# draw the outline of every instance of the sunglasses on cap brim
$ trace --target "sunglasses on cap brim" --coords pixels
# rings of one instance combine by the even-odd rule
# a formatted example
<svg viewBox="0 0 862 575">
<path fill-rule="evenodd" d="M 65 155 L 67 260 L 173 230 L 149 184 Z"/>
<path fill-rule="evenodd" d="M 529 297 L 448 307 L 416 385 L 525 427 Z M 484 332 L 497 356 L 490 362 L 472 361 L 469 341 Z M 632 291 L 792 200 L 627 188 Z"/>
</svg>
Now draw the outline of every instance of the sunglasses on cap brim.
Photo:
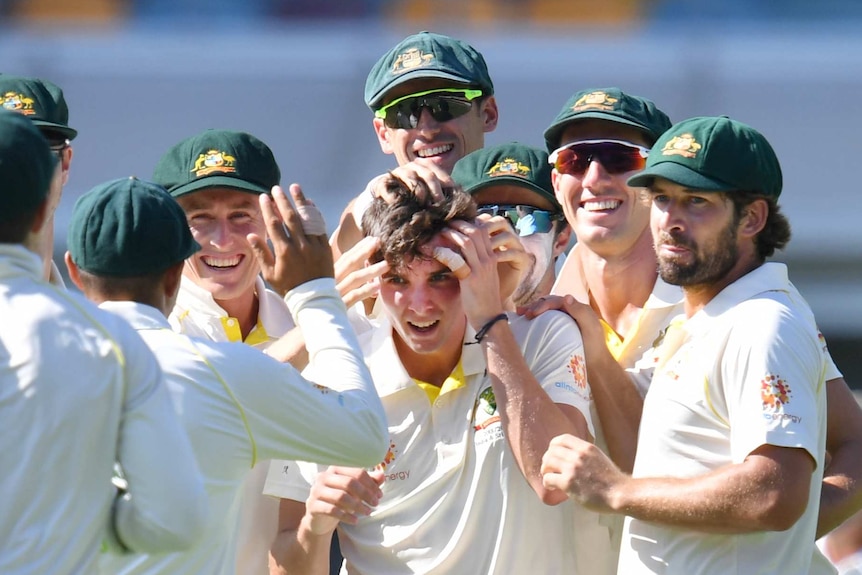
<svg viewBox="0 0 862 575">
<path fill-rule="evenodd" d="M 417 127 L 420 119 L 422 109 L 426 109 L 435 121 L 442 123 L 464 115 L 471 109 L 473 100 L 482 96 L 482 90 L 466 89 L 436 89 L 407 95 L 397 99 L 384 106 L 375 112 L 375 117 L 383 119 L 385 125 L 390 128 L 403 129 L 413 129 Z"/>
<path fill-rule="evenodd" d="M 549 233 L 553 228 L 554 222 L 563 219 L 563 214 L 559 212 L 553 212 L 526 205 L 504 205 L 478 205 L 478 213 L 494 216 L 501 216 L 508 220 L 521 238 L 538 233 Z"/>
<path fill-rule="evenodd" d="M 629 142 L 616 140 L 586 140 L 568 144 L 557 149 L 549 157 L 549 161 L 559 173 L 581 177 L 586 172 L 591 162 L 599 162 L 606 171 L 611 174 L 618 174 L 644 170 L 650 149 Z"/>
</svg>

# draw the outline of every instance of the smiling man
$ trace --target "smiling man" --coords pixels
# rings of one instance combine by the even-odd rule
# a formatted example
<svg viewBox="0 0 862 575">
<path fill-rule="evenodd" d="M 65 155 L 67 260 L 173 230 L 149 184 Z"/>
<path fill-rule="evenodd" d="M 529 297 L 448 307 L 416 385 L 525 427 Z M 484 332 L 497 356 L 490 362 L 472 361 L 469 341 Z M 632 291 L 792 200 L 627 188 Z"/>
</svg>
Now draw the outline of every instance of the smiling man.
<svg viewBox="0 0 862 575">
<path fill-rule="evenodd" d="M 390 172 L 413 185 L 420 179 L 430 183 L 437 177 L 445 185 L 451 184 L 449 176 L 456 162 L 466 155 L 484 146 L 485 134 L 497 128 L 498 113 L 493 84 L 484 58 L 475 48 L 460 40 L 444 35 L 424 31 L 405 38 L 387 52 L 375 63 L 366 80 L 365 102 L 374 114 L 372 122 L 382 151 L 395 157 L 399 167 Z M 363 237 L 360 228 L 362 211 L 385 185 L 388 173 L 371 180 L 365 191 L 348 205 L 331 240 L 337 255 L 347 251 Z"/>
<path fill-rule="evenodd" d="M 178 332 L 215 341 L 241 341 L 264 350 L 295 326 L 286 303 L 279 294 L 267 288 L 259 273 L 260 266 L 247 239 L 249 233 L 266 238 L 266 226 L 261 213 L 258 196 L 269 192 L 280 181 L 280 171 L 269 146 L 248 133 L 224 130 L 208 130 L 180 141 L 165 153 L 154 170 L 153 181 L 165 187 L 181 206 L 186 214 L 193 237 L 202 248 L 186 260 L 177 301 L 169 319 L 172 326 Z M 243 509 L 239 531 L 240 540 L 237 556 L 238 572 L 259 575 L 267 572 L 268 549 L 277 527 L 277 504 L 260 495 L 269 463 L 267 459 L 258 463 L 247 479 L 243 492 Z"/>
</svg>

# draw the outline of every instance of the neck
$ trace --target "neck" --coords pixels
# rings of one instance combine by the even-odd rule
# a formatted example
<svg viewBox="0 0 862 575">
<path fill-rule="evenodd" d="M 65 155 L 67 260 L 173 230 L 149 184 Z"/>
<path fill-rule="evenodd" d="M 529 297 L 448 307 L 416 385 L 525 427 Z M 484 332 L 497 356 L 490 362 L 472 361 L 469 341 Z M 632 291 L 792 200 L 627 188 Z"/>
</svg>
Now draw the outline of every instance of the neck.
<svg viewBox="0 0 862 575">
<path fill-rule="evenodd" d="M 463 338 L 446 343 L 444 348 L 431 353 L 418 353 L 413 350 L 398 336 L 397 332 L 393 331 L 393 337 L 396 349 L 402 364 L 410 377 L 436 386 L 441 387 L 460 361 L 463 342 Z"/>
<path fill-rule="evenodd" d="M 243 340 L 245 340 L 257 323 L 259 312 L 259 301 L 258 296 L 254 290 L 250 290 L 239 297 L 227 300 L 215 300 L 218 305 L 231 317 L 236 318 L 239 322 Z"/>
<path fill-rule="evenodd" d="M 583 245 L 579 253 L 583 274 L 590 293 L 590 304 L 600 317 L 624 338 L 637 319 L 638 315 L 652 292 L 657 276 L 657 264 L 651 236 L 647 230 L 629 250 L 611 256 L 600 255 Z"/>
</svg>

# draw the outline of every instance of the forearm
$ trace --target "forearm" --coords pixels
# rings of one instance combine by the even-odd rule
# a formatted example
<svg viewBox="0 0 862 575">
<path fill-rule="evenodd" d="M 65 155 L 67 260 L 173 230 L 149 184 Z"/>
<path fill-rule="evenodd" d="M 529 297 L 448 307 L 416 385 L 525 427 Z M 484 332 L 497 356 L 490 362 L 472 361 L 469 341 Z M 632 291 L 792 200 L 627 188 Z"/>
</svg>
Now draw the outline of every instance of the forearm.
<svg viewBox="0 0 862 575">
<path fill-rule="evenodd" d="M 571 434 L 586 440 L 590 439 L 585 418 L 572 406 L 568 415 L 546 393 L 532 374 L 510 329 L 505 322 L 497 322 L 488 333 L 483 342 L 489 372 L 505 435 L 515 458 L 524 476 L 544 503 L 555 504 L 565 500 L 565 494 L 556 490 L 548 490 L 543 487 L 541 469 L 542 458 L 552 438 L 562 434 Z"/>
<path fill-rule="evenodd" d="M 588 378 L 595 407 L 607 446 L 609 456 L 620 469 L 628 473 L 632 472 L 637 444 L 637 438 L 643 406 L 643 399 L 627 373 L 616 361 L 608 350 L 604 340 L 604 335 L 598 322 L 579 324 L 583 338 Z"/>
<path fill-rule="evenodd" d="M 303 370 L 308 364 L 308 355 L 305 345 L 305 341 L 301 329 L 297 327 L 295 327 L 281 337 L 265 350 L 266 354 L 283 363 L 290 363 L 293 367 L 299 371 Z"/>
<path fill-rule="evenodd" d="M 862 459 L 859 455 L 862 451 L 862 413 L 843 378 L 827 381 L 827 450 L 830 457 L 828 465 L 825 469 L 821 494 L 817 533 L 818 538 L 829 532 L 862 508 Z"/>
<path fill-rule="evenodd" d="M 302 521 L 297 530 L 280 531 L 277 535 L 270 550 L 269 567 L 270 575 L 327 575 L 329 568 L 329 557 L 332 534 L 322 535 L 315 535 L 305 527 L 306 517 Z"/>
<path fill-rule="evenodd" d="M 790 528 L 805 510 L 812 462 L 803 460 L 808 454 L 783 454 L 802 457 L 792 461 L 750 455 L 743 463 L 730 465 L 703 475 L 689 478 L 628 478 L 610 491 L 608 499 L 611 510 L 642 520 L 680 529 L 688 529 L 711 533 L 745 533 L 761 531 L 780 531 Z M 771 448 L 788 451 L 802 451 L 785 448 Z"/>
</svg>

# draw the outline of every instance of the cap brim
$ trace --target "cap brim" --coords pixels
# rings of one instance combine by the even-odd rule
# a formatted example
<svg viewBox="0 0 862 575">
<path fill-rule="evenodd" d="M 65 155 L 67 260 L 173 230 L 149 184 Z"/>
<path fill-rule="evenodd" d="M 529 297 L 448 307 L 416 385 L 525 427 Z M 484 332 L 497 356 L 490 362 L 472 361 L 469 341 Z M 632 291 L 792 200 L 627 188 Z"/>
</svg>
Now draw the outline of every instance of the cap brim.
<svg viewBox="0 0 862 575">
<path fill-rule="evenodd" d="M 536 193 L 543 198 L 550 201 L 556 211 L 561 209 L 555 196 L 542 188 L 532 183 L 521 178 L 504 176 L 497 176 L 490 180 L 486 180 L 479 183 L 468 189 L 463 190 L 471 196 L 482 190 L 494 186 L 507 184 L 522 187 Z"/>
<path fill-rule="evenodd" d="M 213 188 L 227 188 L 260 195 L 272 191 L 257 184 L 236 178 L 222 175 L 215 175 L 213 176 L 205 177 L 171 189 L 168 191 L 174 198 L 193 192 Z"/>
<path fill-rule="evenodd" d="M 549 153 L 559 147 L 562 133 L 567 125 L 585 119 L 599 119 L 620 124 L 632 126 L 645 132 L 655 139 L 659 136 L 654 134 L 647 126 L 621 117 L 617 115 L 606 113 L 599 111 L 593 111 L 576 114 L 578 115 L 558 121 L 547 128 L 543 133 Z"/>
<path fill-rule="evenodd" d="M 736 188 L 719 180 L 705 176 L 683 165 L 669 161 L 656 164 L 634 175 L 627 180 L 627 184 L 632 187 L 649 187 L 657 176 L 690 189 L 713 191 L 729 191 Z"/>
<path fill-rule="evenodd" d="M 33 124 L 38 127 L 42 131 L 49 131 L 58 133 L 71 141 L 77 136 L 78 132 L 76 130 L 64 125 L 40 120 L 32 120 Z"/>
<path fill-rule="evenodd" d="M 380 106 L 385 95 L 394 88 L 411 80 L 418 78 L 439 78 L 449 80 L 467 86 L 478 85 L 471 79 L 447 72 L 438 70 L 417 69 L 400 76 L 376 93 L 372 100 L 367 105 L 373 110 L 377 110 Z"/>
</svg>

